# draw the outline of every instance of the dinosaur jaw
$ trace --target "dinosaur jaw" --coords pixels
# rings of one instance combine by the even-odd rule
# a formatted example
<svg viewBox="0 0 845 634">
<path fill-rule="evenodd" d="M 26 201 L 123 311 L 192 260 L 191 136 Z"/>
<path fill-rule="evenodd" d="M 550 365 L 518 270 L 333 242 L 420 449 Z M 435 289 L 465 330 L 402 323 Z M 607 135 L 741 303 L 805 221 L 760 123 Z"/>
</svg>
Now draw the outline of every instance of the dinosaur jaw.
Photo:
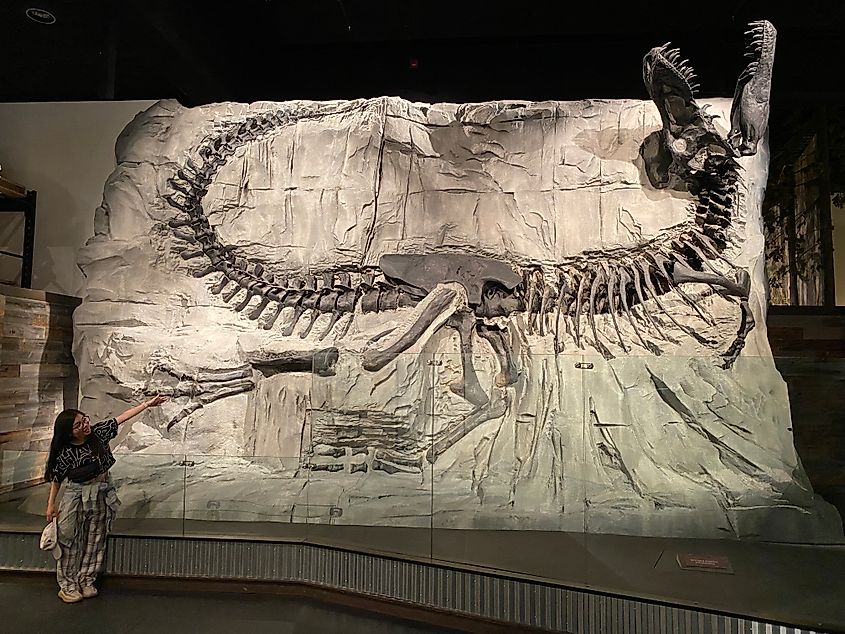
<svg viewBox="0 0 845 634">
<path fill-rule="evenodd" d="M 738 78 L 731 111 L 731 128 L 729 139 L 732 146 L 741 156 L 750 156 L 756 153 L 758 143 L 764 136 L 768 123 L 772 73 L 777 33 L 775 27 L 769 22 L 765 20 L 751 23 L 746 34 L 747 38 L 746 57 L 750 58 L 748 64 Z"/>
<path fill-rule="evenodd" d="M 648 93 L 659 109 L 665 127 L 684 127 L 694 122 L 699 115 L 699 109 L 695 102 L 695 94 L 698 86 L 695 82 L 695 74 L 687 60 L 682 60 L 678 49 L 670 48 L 670 42 L 649 51 L 643 59 L 643 78 Z"/>
</svg>

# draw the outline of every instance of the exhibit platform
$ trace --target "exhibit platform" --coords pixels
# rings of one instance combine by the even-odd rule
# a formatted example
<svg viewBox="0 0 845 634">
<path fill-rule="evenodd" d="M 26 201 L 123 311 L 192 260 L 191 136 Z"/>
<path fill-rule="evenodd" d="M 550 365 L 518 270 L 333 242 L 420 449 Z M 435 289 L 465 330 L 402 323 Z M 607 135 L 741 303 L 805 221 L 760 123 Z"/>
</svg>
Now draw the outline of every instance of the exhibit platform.
<svg viewBox="0 0 845 634">
<path fill-rule="evenodd" d="M 845 547 L 837 545 L 794 545 L 717 540 L 651 538 L 544 531 L 455 530 L 303 523 L 202 521 L 134 518 L 116 520 L 111 540 L 110 575 L 299 583 L 444 610 L 517 626 L 569 632 L 638 632 L 684 634 L 688 632 L 845 632 L 845 607 L 839 581 L 845 565 Z M 36 547 L 44 518 L 20 511 L 21 494 L 7 494 L 0 508 L 3 559 L 0 569 L 22 571 L 49 570 L 52 564 Z"/>
</svg>

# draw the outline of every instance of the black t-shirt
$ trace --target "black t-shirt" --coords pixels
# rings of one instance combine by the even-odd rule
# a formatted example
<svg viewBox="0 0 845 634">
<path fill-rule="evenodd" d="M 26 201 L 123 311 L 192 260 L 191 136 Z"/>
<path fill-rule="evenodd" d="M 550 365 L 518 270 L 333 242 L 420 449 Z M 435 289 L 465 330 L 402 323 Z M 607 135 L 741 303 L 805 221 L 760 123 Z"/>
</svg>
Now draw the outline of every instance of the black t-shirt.
<svg viewBox="0 0 845 634">
<path fill-rule="evenodd" d="M 91 432 L 100 440 L 103 447 L 102 456 L 95 456 L 89 440 L 79 445 L 69 444 L 58 455 L 53 472 L 53 481 L 60 482 L 69 477 L 73 481 L 81 482 L 89 480 L 109 470 L 116 463 L 108 442 L 117 435 L 118 425 L 116 419 L 113 418 L 96 424 L 91 427 Z"/>
</svg>

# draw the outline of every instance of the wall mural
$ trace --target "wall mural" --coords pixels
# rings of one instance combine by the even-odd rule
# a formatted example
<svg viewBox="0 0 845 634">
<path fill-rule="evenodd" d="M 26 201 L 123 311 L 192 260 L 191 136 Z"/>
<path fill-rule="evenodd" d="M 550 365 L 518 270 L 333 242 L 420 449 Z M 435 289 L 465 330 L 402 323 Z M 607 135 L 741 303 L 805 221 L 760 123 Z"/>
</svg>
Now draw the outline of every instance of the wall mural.
<svg viewBox="0 0 845 634">
<path fill-rule="evenodd" d="M 771 23 L 750 25 L 747 65 L 732 100 L 696 100 L 693 70 L 669 44 L 652 49 L 643 59 L 643 79 L 652 102 L 591 100 L 578 102 L 426 104 L 391 98 L 330 102 L 219 104 L 188 109 L 164 100 L 135 118 L 117 142 L 117 164 L 95 218 L 95 235 L 79 254 L 88 289 L 75 317 L 75 351 L 87 410 L 105 414 L 142 394 L 169 393 L 171 402 L 119 438 L 125 457 L 116 473 L 126 514 L 163 516 L 183 510 L 183 459 L 187 459 L 185 506 L 188 518 L 455 527 L 544 529 L 642 534 L 799 540 L 836 538 L 843 529 L 834 509 L 814 495 L 794 451 L 786 388 L 774 365 L 765 332 L 766 295 L 760 210 L 767 174 L 766 130 L 775 36 Z"/>
</svg>

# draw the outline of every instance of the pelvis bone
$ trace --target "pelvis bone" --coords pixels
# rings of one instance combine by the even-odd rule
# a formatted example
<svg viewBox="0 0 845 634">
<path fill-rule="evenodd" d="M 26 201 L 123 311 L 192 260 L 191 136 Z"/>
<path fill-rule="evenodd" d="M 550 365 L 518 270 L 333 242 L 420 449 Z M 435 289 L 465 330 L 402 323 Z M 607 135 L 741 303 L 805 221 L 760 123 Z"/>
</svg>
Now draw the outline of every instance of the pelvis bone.
<svg viewBox="0 0 845 634">
<path fill-rule="evenodd" d="M 724 368 L 731 368 L 755 324 L 749 304 L 750 276 L 726 257 L 733 242 L 731 228 L 739 203 L 741 186 L 739 157 L 754 154 L 766 127 L 776 32 L 769 22 L 752 23 L 748 66 L 739 79 L 732 111 L 732 129 L 728 139 L 717 130 L 712 116 L 696 103 L 693 70 L 669 44 L 651 49 L 642 62 L 646 87 L 660 114 L 663 128 L 644 139 L 639 151 L 648 180 L 653 188 L 675 190 L 691 197 L 688 219 L 630 246 L 580 252 L 556 262 L 493 256 L 489 253 L 392 253 L 381 256 L 378 265 L 350 265 L 289 271 L 284 279 L 277 277 L 278 263 L 248 261 L 213 228 L 204 202 L 219 170 L 246 145 L 267 139 L 293 125 L 350 111 L 361 104 L 313 111 L 272 110 L 248 117 L 202 141 L 174 172 L 164 197 L 177 214 L 168 222 L 184 259 L 196 264 L 195 277 L 217 276 L 210 291 L 241 313 L 268 331 L 323 342 L 343 355 L 343 342 L 358 314 L 410 309 L 411 316 L 403 330 L 373 338 L 363 355 L 363 371 L 378 372 L 434 329 L 447 328 L 457 332 L 463 357 L 463 378 L 450 388 L 474 408 L 471 418 L 479 423 L 499 415 L 507 398 L 507 388 L 519 382 L 518 352 L 510 324 L 518 318 L 527 338 L 552 338 L 555 352 L 562 353 L 566 334 L 577 350 L 600 353 L 607 358 L 640 350 L 658 356 L 682 337 L 718 351 Z M 705 332 L 715 323 L 702 297 L 714 294 L 739 303 L 738 328 L 733 341 L 716 340 Z M 499 362 L 494 384 L 484 389 L 471 362 L 475 346 L 483 342 Z M 443 434 L 438 450 L 426 453 L 430 461 L 463 434 L 455 431 Z M 302 371 L 308 364 L 291 364 L 275 363 L 277 371 Z M 268 360 L 250 363 L 254 371 L 267 368 Z M 237 389 L 249 387 L 238 377 Z M 284 310 L 287 323 L 277 325 Z"/>
</svg>

